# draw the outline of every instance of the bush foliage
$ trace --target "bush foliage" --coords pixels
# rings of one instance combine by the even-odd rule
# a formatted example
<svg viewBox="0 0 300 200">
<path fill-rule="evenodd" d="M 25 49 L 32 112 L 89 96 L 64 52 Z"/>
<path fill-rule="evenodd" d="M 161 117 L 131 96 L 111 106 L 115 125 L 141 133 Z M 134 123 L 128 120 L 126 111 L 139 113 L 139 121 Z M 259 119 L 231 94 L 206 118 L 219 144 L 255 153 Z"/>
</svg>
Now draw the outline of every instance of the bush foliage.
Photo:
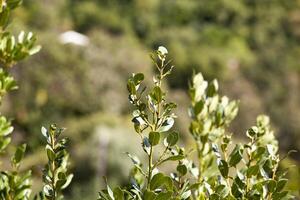
<svg viewBox="0 0 300 200">
<path fill-rule="evenodd" d="M 134 128 L 141 141 L 141 147 L 147 158 L 147 162 L 143 162 L 135 155 L 127 153 L 134 165 L 130 175 L 130 183 L 125 187 L 107 188 L 99 192 L 99 199 L 111 200 L 134 199 L 156 200 L 171 199 L 242 199 L 289 199 L 293 198 L 285 188 L 287 181 L 285 177 L 286 170 L 280 170 L 279 166 L 281 159 L 278 153 L 278 143 L 273 134 L 268 117 L 263 115 L 258 116 L 256 123 L 245 133 L 250 140 L 245 143 L 234 143 L 227 129 L 231 122 L 236 117 L 238 110 L 238 101 L 231 100 L 227 97 L 219 94 L 219 88 L 217 80 L 207 82 L 200 73 L 193 75 L 189 90 L 191 102 L 189 113 L 191 120 L 189 131 L 194 140 L 195 148 L 186 149 L 179 144 L 180 134 L 172 129 L 177 117 L 173 112 L 177 105 L 173 102 L 169 101 L 163 84 L 166 77 L 172 73 L 173 66 L 168 58 L 168 50 L 161 46 L 151 57 L 157 72 L 153 79 L 153 85 L 144 84 L 144 74 L 140 73 L 134 74 L 128 79 L 127 86 L 130 102 L 134 108 L 132 115 L 132 120 Z M 15 146 L 11 142 L 11 136 L 13 129 L 11 122 L 4 116 L 0 116 L 0 151 L 1 157 L 10 156 L 10 167 L 6 167 L 6 163 L 0 163 L 0 198 L 4 200 L 14 200 L 41 199 L 56 200 L 63 199 L 62 191 L 72 182 L 73 174 L 68 171 L 68 160 L 69 156 L 66 149 L 67 139 L 60 137 L 64 129 L 53 124 L 47 129 L 42 127 L 41 131 L 45 141 L 45 155 L 48 160 L 43 171 L 44 189 L 38 194 L 31 195 L 32 191 L 31 186 L 32 177 L 30 170 L 21 170 L 22 160 L 26 151 L 26 143 Z M 6 93 L 17 88 L 17 85 L 10 73 L 10 69 L 18 62 L 40 51 L 40 46 L 35 44 L 35 36 L 31 33 L 22 32 L 16 37 L 6 30 L 9 20 L 10 12 L 20 4 L 22 0 L 0 0 L 0 7 L 0 63 L 1 67 L 0 76 L 0 98 L 1 102 Z M 15 149 L 15 153 L 11 156 L 7 150 L 9 146 Z"/>
<path fill-rule="evenodd" d="M 6 30 L 9 20 L 10 12 L 18 6 L 21 2 L 21 0 L 8 0 L 6 1 L 0 1 L 0 26 L 1 30 L 0 35 L 0 62 L 1 68 L 0 72 L 1 90 L 0 97 L 1 103 L 5 94 L 10 91 L 18 88 L 14 78 L 10 75 L 9 71 L 17 62 L 26 58 L 27 57 L 36 53 L 40 50 L 40 46 L 35 44 L 35 37 L 32 32 L 26 33 L 23 31 L 16 37 Z M 35 196 L 34 199 L 47 199 L 51 200 L 62 199 L 61 190 L 69 185 L 72 178 L 72 174 L 67 174 L 68 157 L 66 151 L 65 151 L 66 139 L 58 140 L 58 138 L 62 131 L 62 129 L 57 128 L 56 125 L 51 125 L 48 132 L 45 128 L 42 128 L 42 132 L 47 141 L 46 150 L 49 161 L 44 170 L 43 180 L 45 184 L 43 191 L 38 195 Z M 26 200 L 31 198 L 31 171 L 21 171 L 20 166 L 26 150 L 26 144 L 22 144 L 15 147 L 15 152 L 11 157 L 11 167 L 3 172 L 2 167 L 3 163 L 0 163 L 1 167 L 0 176 L 0 196 L 1 200 Z M 1 129 L 0 134 L 0 153 L 1 157 L 7 153 L 6 150 L 11 142 L 11 133 L 14 131 L 10 121 L 3 116 L 0 117 L 0 125 Z"/>
<path fill-rule="evenodd" d="M 153 78 L 153 86 L 143 86 L 144 75 L 140 73 L 134 74 L 128 81 L 127 86 L 129 93 L 129 101 L 134 107 L 132 122 L 137 133 L 141 140 L 141 147 L 148 157 L 148 163 L 142 163 L 139 158 L 129 153 L 128 154 L 134 165 L 131 175 L 130 183 L 126 189 L 118 187 L 112 190 L 109 186 L 100 192 L 99 199 L 111 200 L 118 199 L 196 199 L 292 199 L 284 187 L 287 182 L 284 171 L 278 170 L 281 159 L 278 154 L 278 143 L 271 130 L 268 117 L 264 115 L 258 116 L 256 124 L 249 129 L 246 134 L 250 142 L 234 144 L 226 128 L 236 116 L 238 111 L 238 101 L 230 101 L 228 97 L 219 95 L 218 90 L 219 86 L 217 80 L 209 82 L 205 81 L 201 73 L 195 74 L 189 90 L 191 101 L 191 106 L 189 112 L 191 119 L 190 132 L 194 140 L 197 153 L 197 163 L 193 161 L 192 151 L 188 150 L 178 145 L 179 133 L 172 130 L 176 116 L 173 111 L 177 104 L 168 102 L 162 84 L 165 77 L 171 74 L 173 67 L 167 59 L 167 48 L 160 46 L 156 54 L 151 56 L 158 73 Z M 168 170 L 174 171 L 169 174 L 160 169 L 163 164 L 168 164 Z M 175 166 L 170 162 L 176 162 Z"/>
</svg>

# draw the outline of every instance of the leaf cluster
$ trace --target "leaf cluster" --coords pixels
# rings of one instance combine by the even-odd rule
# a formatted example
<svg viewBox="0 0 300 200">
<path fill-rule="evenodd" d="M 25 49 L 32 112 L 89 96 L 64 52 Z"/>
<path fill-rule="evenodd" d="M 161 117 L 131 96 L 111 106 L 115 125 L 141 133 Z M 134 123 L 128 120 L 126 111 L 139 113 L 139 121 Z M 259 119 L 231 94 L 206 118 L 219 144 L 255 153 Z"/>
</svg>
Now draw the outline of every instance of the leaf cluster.
<svg viewBox="0 0 300 200">
<path fill-rule="evenodd" d="M 22 144 L 17 147 L 15 152 L 11 159 L 11 163 L 12 169 L 11 171 L 1 171 L 0 174 L 0 199 L 11 200 L 9 199 L 16 200 L 20 200 L 29 199 L 29 197 L 31 193 L 31 171 L 28 171 L 24 173 L 19 173 L 19 169 L 20 165 L 25 153 L 26 149 L 26 144 Z"/>
<path fill-rule="evenodd" d="M 9 18 L 11 11 L 20 5 L 22 1 L 20 0 L 0 0 L 0 85 L 0 104 L 4 96 L 10 91 L 18 88 L 16 82 L 9 72 L 10 68 L 18 62 L 33 54 L 37 53 L 40 49 L 40 45 L 35 45 L 36 39 L 32 32 L 26 33 L 21 30 L 16 39 L 10 32 L 6 31 L 6 28 L 9 23 Z M 60 191 L 68 186 L 72 179 L 73 175 L 67 172 L 68 156 L 65 149 L 66 139 L 59 140 L 58 138 L 62 131 L 62 130 L 51 124 L 49 131 L 44 128 L 41 130 L 47 141 L 46 150 L 49 161 L 45 168 L 43 179 L 45 183 L 44 189 L 39 196 L 35 196 L 34 199 L 52 199 L 50 200 L 63 199 Z M 28 200 L 31 196 L 31 170 L 20 171 L 20 166 L 26 150 L 26 144 L 22 144 L 15 147 L 15 152 L 11 157 L 11 168 L 4 171 L 0 170 L 0 200 Z M 10 121 L 6 117 L 1 115 L 0 118 L 0 156 L 7 154 L 6 150 L 11 141 L 11 133 L 14 131 Z"/>
<path fill-rule="evenodd" d="M 43 188 L 43 192 L 47 200 L 52 200 L 63 199 L 61 192 L 64 189 L 69 185 L 74 175 L 69 173 L 67 168 L 68 164 L 68 154 L 66 150 L 67 138 L 58 139 L 64 129 L 58 128 L 55 124 L 51 124 L 48 130 L 43 126 L 41 130 L 43 135 L 46 139 L 47 143 L 45 148 L 46 150 L 48 161 L 43 172 L 43 180 L 45 184 Z"/>
<path fill-rule="evenodd" d="M 38 53 L 42 46 L 36 45 L 35 46 L 36 38 L 32 32 L 26 33 L 23 31 L 21 31 L 18 36 L 17 38 L 8 32 L 2 32 L 0 35 L 0 60 L 1 64 L 5 66 L 10 67 L 17 63 L 19 61 L 24 59 L 29 56 Z"/>
<path fill-rule="evenodd" d="M 218 92 L 219 88 L 217 80 L 209 82 L 204 79 L 202 73 L 194 74 L 189 91 L 191 102 L 189 113 L 191 120 L 189 129 L 194 141 L 197 154 L 197 162 L 192 161 L 192 151 L 186 152 L 184 148 L 178 146 L 179 136 L 178 132 L 171 130 L 176 120 L 172 110 L 177 106 L 172 102 L 166 102 L 166 93 L 162 86 L 162 81 L 165 76 L 170 74 L 173 67 L 166 68 L 171 63 L 166 60 L 168 50 L 160 46 L 155 55 L 151 56 L 158 73 L 153 78 L 153 85 L 148 89 L 142 85 L 145 76 L 141 73 L 133 74 L 127 82 L 130 103 L 134 106 L 133 117 L 132 121 L 135 129 L 141 140 L 141 146 L 146 154 L 148 162 L 143 164 L 137 156 L 127 153 L 128 157 L 132 160 L 134 166 L 130 174 L 130 183 L 126 188 L 117 187 L 113 190 L 107 184 L 107 188 L 99 192 L 99 199 L 111 200 L 128 199 L 198 199 L 223 199 L 242 199 L 292 199 L 288 191 L 283 190 L 287 180 L 285 176 L 286 172 L 279 170 L 280 159 L 278 152 L 278 143 L 270 127 L 270 119 L 264 115 L 257 116 L 257 123 L 246 132 L 249 142 L 233 144 L 232 134 L 227 132 L 227 128 L 238 113 L 238 101 L 232 100 L 225 96 L 220 96 Z M 167 162 L 170 172 L 166 173 L 161 169 L 160 164 Z M 176 165 L 172 165 L 169 161 L 176 161 Z"/>
<path fill-rule="evenodd" d="M 218 199 L 289 199 L 293 198 L 283 189 L 288 180 L 284 178 L 286 171 L 279 170 L 280 159 L 278 153 L 278 147 L 272 131 L 270 131 L 269 122 L 269 118 L 263 114 L 257 117 L 256 126 L 251 127 L 246 133 L 250 141 L 244 144 L 235 144 L 233 150 L 229 151 L 228 145 L 231 141 L 224 138 L 220 144 L 221 148 L 220 151 L 217 145 L 215 145 L 214 151 L 216 155 L 217 159 L 218 168 L 221 174 L 219 181 L 220 182 L 217 187 L 222 187 L 223 194 L 214 193 L 213 195 Z"/>
</svg>

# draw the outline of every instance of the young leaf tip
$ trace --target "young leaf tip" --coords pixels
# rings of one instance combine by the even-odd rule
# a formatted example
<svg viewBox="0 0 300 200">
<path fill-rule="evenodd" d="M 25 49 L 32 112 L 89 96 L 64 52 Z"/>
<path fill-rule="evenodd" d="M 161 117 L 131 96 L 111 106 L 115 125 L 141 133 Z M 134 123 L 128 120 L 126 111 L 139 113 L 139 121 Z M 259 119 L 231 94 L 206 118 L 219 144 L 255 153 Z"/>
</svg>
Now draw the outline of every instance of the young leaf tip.
<svg viewBox="0 0 300 200">
<path fill-rule="evenodd" d="M 159 46 L 158 48 L 158 52 L 162 55 L 164 55 L 168 54 L 168 50 L 163 46 Z"/>
</svg>

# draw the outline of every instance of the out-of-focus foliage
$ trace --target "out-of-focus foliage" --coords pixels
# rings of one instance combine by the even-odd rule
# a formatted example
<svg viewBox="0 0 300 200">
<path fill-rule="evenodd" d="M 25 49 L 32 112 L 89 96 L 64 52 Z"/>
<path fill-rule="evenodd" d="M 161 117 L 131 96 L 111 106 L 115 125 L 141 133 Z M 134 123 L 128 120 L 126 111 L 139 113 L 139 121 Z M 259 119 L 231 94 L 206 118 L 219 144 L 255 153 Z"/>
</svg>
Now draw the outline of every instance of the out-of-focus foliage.
<svg viewBox="0 0 300 200">
<path fill-rule="evenodd" d="M 201 73 L 195 75 L 193 79 L 192 85 L 189 92 L 192 101 L 192 105 L 190 109 L 190 115 L 192 119 L 189 129 L 193 137 L 196 142 L 197 148 L 197 156 L 199 163 L 198 179 L 201 183 L 204 177 L 209 180 L 210 178 L 215 177 L 215 172 L 216 168 L 213 168 L 211 163 L 215 162 L 215 157 L 213 151 L 210 147 L 213 143 L 218 143 L 219 141 L 225 134 L 226 129 L 234 118 L 236 117 L 238 110 L 238 101 L 229 101 L 228 97 L 224 96 L 222 97 L 218 95 L 218 91 L 219 87 L 218 83 L 216 79 L 209 83 L 205 81 Z"/>
<path fill-rule="evenodd" d="M 0 55 L 1 61 L 0 59 L 1 64 L 9 67 L 10 66 L 14 65 L 16 62 L 21 60 L 25 58 L 30 55 L 32 55 L 36 53 L 40 50 L 40 46 L 35 46 L 34 43 L 36 39 L 32 33 L 31 32 L 27 33 L 23 31 L 19 34 L 17 39 L 8 32 L 2 32 L 1 34 Z"/>
<path fill-rule="evenodd" d="M 226 96 L 222 97 L 218 96 L 218 82 L 214 80 L 208 84 L 203 78 L 202 74 L 197 74 L 193 79 L 193 83 L 190 92 L 192 103 L 191 116 L 193 120 L 190 127 L 190 131 L 196 141 L 199 165 L 198 180 L 200 183 L 198 194 L 201 198 L 220 199 L 292 199 L 288 195 L 288 191 L 282 191 L 287 181 L 285 177 L 286 172 L 278 170 L 280 160 L 278 152 L 278 143 L 270 129 L 269 117 L 261 115 L 257 117 L 257 124 L 249 129 L 246 134 L 250 141 L 249 143 L 234 145 L 234 148 L 230 147 L 232 142 L 231 135 L 228 134 L 225 129 L 236 116 L 238 108 L 236 101 L 229 101 Z"/>
</svg>

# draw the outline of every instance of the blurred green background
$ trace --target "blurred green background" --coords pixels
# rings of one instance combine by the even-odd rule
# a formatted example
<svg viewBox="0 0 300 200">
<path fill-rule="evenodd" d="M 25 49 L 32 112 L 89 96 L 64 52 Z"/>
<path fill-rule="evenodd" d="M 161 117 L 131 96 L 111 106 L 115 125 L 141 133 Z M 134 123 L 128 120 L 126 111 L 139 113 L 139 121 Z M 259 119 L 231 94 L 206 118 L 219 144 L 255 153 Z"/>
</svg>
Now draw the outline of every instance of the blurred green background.
<svg viewBox="0 0 300 200">
<path fill-rule="evenodd" d="M 96 199 L 97 192 L 104 186 L 102 176 L 107 176 L 111 185 L 127 183 L 131 163 L 124 153 L 128 151 L 137 154 L 143 155 L 138 138 L 134 133 L 130 120 L 130 109 L 127 97 L 126 81 L 132 72 L 144 72 L 150 81 L 153 74 L 153 67 L 149 58 L 149 53 L 161 45 L 166 46 L 175 66 L 174 73 L 168 80 L 168 96 L 179 104 L 176 129 L 180 130 L 182 143 L 192 148 L 191 138 L 188 132 L 189 119 L 187 113 L 189 102 L 186 90 L 193 70 L 202 72 L 209 81 L 216 77 L 220 82 L 222 94 L 241 101 L 239 114 L 232 127 L 235 137 L 242 141 L 245 137 L 245 131 L 254 124 L 256 115 L 263 113 L 270 115 L 273 127 L 280 144 L 282 157 L 291 149 L 297 149 L 298 153 L 293 154 L 284 162 L 282 167 L 291 167 L 289 188 L 299 195 L 300 181 L 300 49 L 300 0 L 294 0 L 162 0 L 25 0 L 22 7 L 13 12 L 13 22 L 9 29 L 17 33 L 21 30 L 32 31 L 38 35 L 38 42 L 44 47 L 39 54 L 21 63 L 13 72 L 21 88 L 7 98 L 1 111 L 14 119 L 15 131 L 14 135 L 16 144 L 23 141 L 29 142 L 30 147 L 25 163 L 25 168 L 32 168 L 37 180 L 41 177 L 41 170 L 45 162 L 40 129 L 42 125 L 46 126 L 53 122 L 67 128 L 66 134 L 71 140 L 70 149 L 75 179 L 66 193 L 66 199 L 75 200 L 87 200 Z M 72 30 L 88 36 L 89 43 L 83 46 L 72 44 L 63 44 L 59 39 L 62 33 Z M 38 191 L 41 187 L 38 181 L 34 187 Z"/>
</svg>

